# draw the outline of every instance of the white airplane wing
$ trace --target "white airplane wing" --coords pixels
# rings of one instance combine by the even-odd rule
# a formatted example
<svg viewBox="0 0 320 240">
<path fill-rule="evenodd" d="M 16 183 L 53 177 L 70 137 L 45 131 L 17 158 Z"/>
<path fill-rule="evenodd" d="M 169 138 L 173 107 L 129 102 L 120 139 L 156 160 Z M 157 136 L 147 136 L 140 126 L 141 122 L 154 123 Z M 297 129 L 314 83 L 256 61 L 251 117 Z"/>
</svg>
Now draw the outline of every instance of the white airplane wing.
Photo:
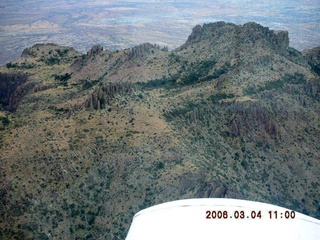
<svg viewBox="0 0 320 240">
<path fill-rule="evenodd" d="M 246 240 L 261 239 L 269 240 L 271 239 L 292 240 L 320 240 L 320 220 L 308 216 L 288 209 L 269 204 L 244 200 L 228 199 L 219 198 L 221 199 L 209 198 L 211 199 L 189 199 L 170 202 L 154 206 L 143 210 L 137 213 L 134 217 L 127 236 L 126 240 L 183 240 L 234 239 Z"/>
</svg>

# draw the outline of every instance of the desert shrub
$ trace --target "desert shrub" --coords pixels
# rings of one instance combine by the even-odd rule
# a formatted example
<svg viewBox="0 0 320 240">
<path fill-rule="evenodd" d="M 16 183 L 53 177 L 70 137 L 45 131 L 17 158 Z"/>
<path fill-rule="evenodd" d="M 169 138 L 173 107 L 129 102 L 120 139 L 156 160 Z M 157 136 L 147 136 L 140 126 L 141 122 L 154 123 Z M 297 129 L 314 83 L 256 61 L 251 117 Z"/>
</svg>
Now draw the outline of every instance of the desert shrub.
<svg viewBox="0 0 320 240">
<path fill-rule="evenodd" d="M 242 160 L 244 161 L 240 161 L 242 162 L 240 163 L 242 167 L 246 170 L 248 169 L 249 165 L 247 161 L 246 160 Z"/>
<path fill-rule="evenodd" d="M 59 64 L 60 63 L 60 59 L 56 57 L 51 56 L 51 57 L 48 58 L 43 60 L 47 65 L 52 65 Z"/>
<path fill-rule="evenodd" d="M 64 86 L 67 86 L 68 82 L 68 81 L 71 77 L 71 74 L 67 73 L 63 74 L 65 75 L 54 75 L 55 80 L 61 81 L 60 82 L 60 84 Z"/>
<path fill-rule="evenodd" d="M 266 82 L 264 86 L 258 88 L 252 87 L 252 86 L 245 89 L 244 88 L 244 93 L 248 95 L 251 95 L 259 92 L 266 91 L 274 90 L 283 88 L 285 84 L 302 84 L 306 83 L 306 80 L 303 74 L 299 73 L 292 74 L 294 75 L 287 74 L 283 77 L 280 79 L 279 79 L 272 81 Z"/>
<path fill-rule="evenodd" d="M 99 80 L 90 81 L 84 80 L 80 80 L 82 86 L 82 90 L 86 90 L 91 88 L 96 85 L 99 81 Z"/>
<path fill-rule="evenodd" d="M 6 64 L 6 67 L 9 68 L 13 68 L 17 67 L 17 64 L 10 62 Z"/>
<path fill-rule="evenodd" d="M 159 162 L 157 165 L 157 169 L 159 170 L 164 168 L 164 163 L 163 162 Z"/>
<path fill-rule="evenodd" d="M 306 80 L 303 74 L 299 73 L 296 73 L 293 75 L 286 74 L 283 78 L 283 81 L 287 83 L 294 84 L 301 84 L 306 83 Z"/>
<path fill-rule="evenodd" d="M 10 62 L 5 65 L 8 68 L 13 68 L 26 69 L 30 69 L 36 66 L 34 65 L 36 64 L 30 63 L 28 63 L 24 62 L 19 65 L 20 64 Z"/>
<path fill-rule="evenodd" d="M 220 101 L 221 100 L 229 98 L 234 98 L 234 94 L 230 93 L 232 94 L 221 93 L 217 93 L 217 94 L 210 96 L 209 100 L 210 99 L 213 103 L 216 103 Z"/>
<path fill-rule="evenodd" d="M 169 113 L 167 113 L 164 115 L 169 121 L 172 120 L 177 117 L 184 117 L 187 113 L 192 111 L 199 106 L 193 102 L 189 101 L 187 104 L 180 108 L 175 109 Z"/>
<path fill-rule="evenodd" d="M 284 84 L 284 81 L 280 80 L 274 80 L 276 81 L 271 81 L 266 83 L 264 87 L 259 88 L 259 91 L 262 91 L 269 90 L 282 88 Z"/>
<path fill-rule="evenodd" d="M 146 82 L 138 82 L 137 85 L 141 87 L 144 90 L 152 89 L 157 88 L 165 88 L 169 87 L 174 86 L 175 82 L 175 79 L 169 79 L 165 77 L 161 78 L 163 79 L 157 79 Z"/>
<path fill-rule="evenodd" d="M 8 126 L 10 123 L 10 121 L 7 116 L 0 116 L 0 121 L 1 121 L 3 126 Z"/>
<path fill-rule="evenodd" d="M 248 95 L 252 95 L 256 93 L 257 92 L 255 88 L 256 87 L 250 86 L 252 87 L 249 87 L 245 89 L 244 88 L 244 93 Z"/>
<path fill-rule="evenodd" d="M 169 62 L 172 64 L 176 62 L 180 62 L 181 61 L 181 57 L 180 56 L 175 54 L 172 52 L 169 54 Z"/>
</svg>

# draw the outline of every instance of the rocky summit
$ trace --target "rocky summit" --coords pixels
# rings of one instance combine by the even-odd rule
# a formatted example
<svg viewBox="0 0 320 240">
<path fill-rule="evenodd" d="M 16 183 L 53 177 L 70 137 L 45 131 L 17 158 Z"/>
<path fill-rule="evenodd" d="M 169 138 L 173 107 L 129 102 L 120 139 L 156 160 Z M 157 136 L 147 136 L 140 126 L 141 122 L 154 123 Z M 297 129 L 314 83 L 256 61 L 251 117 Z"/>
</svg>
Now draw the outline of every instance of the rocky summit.
<svg viewBox="0 0 320 240">
<path fill-rule="evenodd" d="M 240 25 L 222 22 L 194 26 L 185 44 L 174 50 L 148 43 L 119 51 L 108 51 L 97 45 L 83 55 L 72 48 L 49 44 L 37 44 L 24 50 L 20 58 L 0 68 L 0 146 L 1 150 L 0 173 L 0 239 L 124 239 L 134 214 L 144 208 L 167 201 L 190 198 L 233 198 L 265 202 L 292 209 L 319 219 L 320 169 L 319 165 L 320 147 L 320 97 L 319 48 L 300 52 L 290 47 L 287 31 L 275 31 L 255 23 Z"/>
</svg>

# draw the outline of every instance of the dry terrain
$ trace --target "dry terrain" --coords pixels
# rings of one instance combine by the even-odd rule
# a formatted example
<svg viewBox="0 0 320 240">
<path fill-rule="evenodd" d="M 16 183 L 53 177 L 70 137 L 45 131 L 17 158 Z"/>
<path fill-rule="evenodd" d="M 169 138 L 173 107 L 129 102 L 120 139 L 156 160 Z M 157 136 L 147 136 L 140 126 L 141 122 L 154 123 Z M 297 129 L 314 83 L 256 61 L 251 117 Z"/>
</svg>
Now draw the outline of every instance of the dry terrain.
<svg viewBox="0 0 320 240">
<path fill-rule="evenodd" d="M 189 198 L 238 198 L 275 204 L 319 218 L 320 170 L 319 166 L 320 148 L 320 62 L 319 47 L 302 53 L 289 46 L 289 33 L 285 31 L 275 31 L 252 22 L 241 25 L 221 22 L 194 26 L 192 32 L 183 44 L 174 50 L 148 43 L 117 51 L 110 51 L 98 45 L 92 46 L 85 55 L 71 48 L 52 44 L 37 44 L 24 50 L 19 58 L 0 68 L 0 141 L 1 155 L 0 160 L 0 239 L 124 239 L 134 214 L 144 208 L 167 201 Z M 44 21 L 40 23 L 56 29 L 60 27 Z M 20 32 L 26 27 L 23 23 L 19 23 Z"/>
</svg>

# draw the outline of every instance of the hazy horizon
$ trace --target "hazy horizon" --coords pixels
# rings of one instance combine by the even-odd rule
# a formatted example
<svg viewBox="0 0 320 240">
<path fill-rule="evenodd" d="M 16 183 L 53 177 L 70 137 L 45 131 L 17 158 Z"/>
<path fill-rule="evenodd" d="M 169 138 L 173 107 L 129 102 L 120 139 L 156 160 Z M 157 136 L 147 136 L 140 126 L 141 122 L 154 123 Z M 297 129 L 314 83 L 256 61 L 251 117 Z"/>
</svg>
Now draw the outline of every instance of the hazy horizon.
<svg viewBox="0 0 320 240">
<path fill-rule="evenodd" d="M 256 22 L 271 29 L 289 31 L 290 45 L 299 50 L 309 49 L 320 45 L 320 4 L 318 0 L 303 1 L 299 0 L 293 1 L 244 1 L 234 0 L 225 2 L 221 0 L 196 2 L 191 1 L 103 1 L 91 0 L 87 1 L 59 0 L 52 2 L 41 0 L 35 0 L 13 1 L 5 0 L 0 3 L 0 65 L 17 58 L 25 48 L 38 43 L 55 43 L 61 45 L 70 46 L 81 52 L 86 52 L 93 44 L 99 44 L 110 50 L 122 49 L 146 42 L 154 43 L 174 49 L 185 42 L 193 27 L 197 24 L 220 21 L 231 22 L 237 24 L 243 24 L 247 22 Z"/>
</svg>

